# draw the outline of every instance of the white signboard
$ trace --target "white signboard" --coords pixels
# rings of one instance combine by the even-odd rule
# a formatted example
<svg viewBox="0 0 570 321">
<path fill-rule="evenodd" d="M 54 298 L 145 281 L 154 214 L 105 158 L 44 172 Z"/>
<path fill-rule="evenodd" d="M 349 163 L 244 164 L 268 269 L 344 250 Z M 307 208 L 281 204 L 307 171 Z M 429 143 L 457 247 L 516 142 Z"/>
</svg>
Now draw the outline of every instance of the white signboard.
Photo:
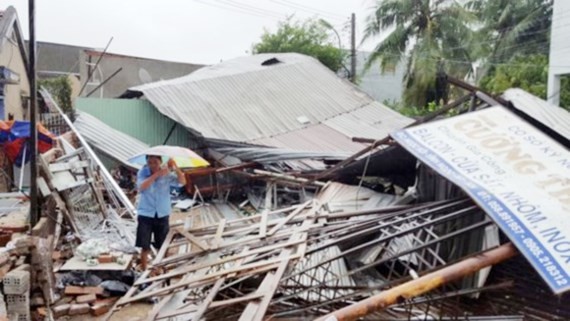
<svg viewBox="0 0 570 321">
<path fill-rule="evenodd" d="M 570 151 L 503 107 L 493 107 L 487 109 L 395 132 L 392 137 L 420 160 L 463 189 L 486 211 L 530 262 L 556 294 L 570 290 Z"/>
</svg>

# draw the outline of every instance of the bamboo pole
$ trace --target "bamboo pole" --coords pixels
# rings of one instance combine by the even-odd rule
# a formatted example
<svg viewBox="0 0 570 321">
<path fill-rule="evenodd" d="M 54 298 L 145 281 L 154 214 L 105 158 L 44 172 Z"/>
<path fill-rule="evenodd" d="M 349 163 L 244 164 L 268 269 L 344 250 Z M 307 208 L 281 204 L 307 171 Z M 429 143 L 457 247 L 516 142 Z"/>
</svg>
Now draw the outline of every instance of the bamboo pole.
<svg viewBox="0 0 570 321">
<path fill-rule="evenodd" d="M 356 320 L 371 313 L 385 309 L 390 306 L 404 300 L 413 298 L 428 292 L 443 285 L 460 279 L 466 276 L 474 273 L 486 267 L 500 263 L 518 254 L 512 243 L 508 243 L 470 258 L 448 266 L 437 271 L 423 276 L 400 285 L 380 293 L 367 299 L 363 300 L 319 318 L 315 321 L 345 321 Z"/>
</svg>

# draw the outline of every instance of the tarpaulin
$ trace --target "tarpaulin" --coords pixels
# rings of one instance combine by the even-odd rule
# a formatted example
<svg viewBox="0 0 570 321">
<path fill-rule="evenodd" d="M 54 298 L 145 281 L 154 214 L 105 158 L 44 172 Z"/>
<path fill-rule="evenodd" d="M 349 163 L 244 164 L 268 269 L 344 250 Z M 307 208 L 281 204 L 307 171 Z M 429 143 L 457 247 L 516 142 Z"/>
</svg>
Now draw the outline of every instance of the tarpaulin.
<svg viewBox="0 0 570 321">
<path fill-rule="evenodd" d="M 29 121 L 0 121 L 0 143 L 4 143 L 4 149 L 8 157 L 12 163 L 19 167 L 28 162 L 30 158 L 30 151 L 26 147 L 31 136 L 30 123 Z M 55 140 L 55 136 L 45 128 L 42 124 L 38 123 L 36 126 L 38 134 L 37 144 L 39 153 L 44 153 L 51 149 Z"/>
</svg>

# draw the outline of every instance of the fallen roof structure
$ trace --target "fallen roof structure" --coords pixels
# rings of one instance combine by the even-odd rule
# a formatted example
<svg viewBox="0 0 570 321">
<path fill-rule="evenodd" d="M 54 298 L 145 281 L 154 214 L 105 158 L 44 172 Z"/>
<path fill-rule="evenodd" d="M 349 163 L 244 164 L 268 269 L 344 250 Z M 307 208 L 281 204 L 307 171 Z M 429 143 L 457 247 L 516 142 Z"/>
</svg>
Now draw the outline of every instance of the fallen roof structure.
<svg viewBox="0 0 570 321">
<path fill-rule="evenodd" d="M 128 159 L 134 155 L 139 154 L 149 148 L 148 145 L 134 138 L 112 128 L 99 120 L 95 117 L 83 112 L 78 112 L 75 119 L 74 124 L 78 131 L 94 149 L 116 160 L 125 166 L 138 169 L 137 165 L 128 162 Z"/>
<path fill-rule="evenodd" d="M 378 102 L 347 81 L 339 78 L 315 59 L 301 54 L 288 53 L 284 54 L 260 54 L 231 60 L 215 65 L 202 68 L 184 77 L 130 88 L 130 95 L 144 95 L 161 113 L 210 140 L 220 142 L 239 142 L 287 149 L 320 152 L 355 152 L 364 146 L 351 140 L 355 137 L 380 137 L 408 124 L 412 121 Z"/>
</svg>

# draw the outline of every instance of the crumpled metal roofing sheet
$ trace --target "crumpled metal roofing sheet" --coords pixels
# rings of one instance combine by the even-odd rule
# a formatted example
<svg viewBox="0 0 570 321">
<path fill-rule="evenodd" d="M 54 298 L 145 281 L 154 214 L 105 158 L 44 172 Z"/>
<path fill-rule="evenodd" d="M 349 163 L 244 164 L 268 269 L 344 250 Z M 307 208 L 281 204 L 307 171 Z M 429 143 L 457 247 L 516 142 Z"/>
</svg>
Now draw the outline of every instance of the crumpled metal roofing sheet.
<svg viewBox="0 0 570 321">
<path fill-rule="evenodd" d="M 340 152 L 324 152 L 302 151 L 286 149 L 262 147 L 228 147 L 226 148 L 221 148 L 215 149 L 219 152 L 238 158 L 243 161 L 253 161 L 261 163 L 274 162 L 289 160 L 313 159 L 324 160 L 340 160 L 345 159 L 351 155 L 350 153 Z"/>
<path fill-rule="evenodd" d="M 127 160 L 134 155 L 140 153 L 149 148 L 148 145 L 134 138 L 112 128 L 95 117 L 83 112 L 78 112 L 74 124 L 78 131 L 87 141 L 91 146 L 127 166 L 137 168 L 137 167 L 129 163 Z"/>
<path fill-rule="evenodd" d="M 366 147 L 366 145 L 354 142 L 348 137 L 328 126 L 324 124 L 318 124 L 266 138 L 258 139 L 251 141 L 255 144 L 288 149 L 306 150 L 324 152 L 356 152 Z"/>
<path fill-rule="evenodd" d="M 412 120 L 395 112 L 375 101 L 352 84 L 338 77 L 314 58 L 294 53 L 279 54 L 263 54 L 239 58 L 201 69 L 185 77 L 134 87 L 132 91 L 141 91 L 150 102 L 162 113 L 185 126 L 199 132 L 205 137 L 241 142 L 251 142 L 277 147 L 324 151 L 355 151 L 361 149 L 362 145 L 351 142 L 350 138 L 356 136 L 379 135 L 400 128 Z M 261 64 L 274 57 L 281 62 L 265 66 Z M 293 137 L 283 137 L 289 133 Z M 343 141 L 338 145 L 335 140 Z"/>
<path fill-rule="evenodd" d="M 566 138 L 570 140 L 570 112 L 564 109 L 554 105 L 519 88 L 513 88 L 504 92 L 503 97 L 511 102 L 515 108 L 519 110 L 543 124 L 555 131 Z"/>
</svg>

